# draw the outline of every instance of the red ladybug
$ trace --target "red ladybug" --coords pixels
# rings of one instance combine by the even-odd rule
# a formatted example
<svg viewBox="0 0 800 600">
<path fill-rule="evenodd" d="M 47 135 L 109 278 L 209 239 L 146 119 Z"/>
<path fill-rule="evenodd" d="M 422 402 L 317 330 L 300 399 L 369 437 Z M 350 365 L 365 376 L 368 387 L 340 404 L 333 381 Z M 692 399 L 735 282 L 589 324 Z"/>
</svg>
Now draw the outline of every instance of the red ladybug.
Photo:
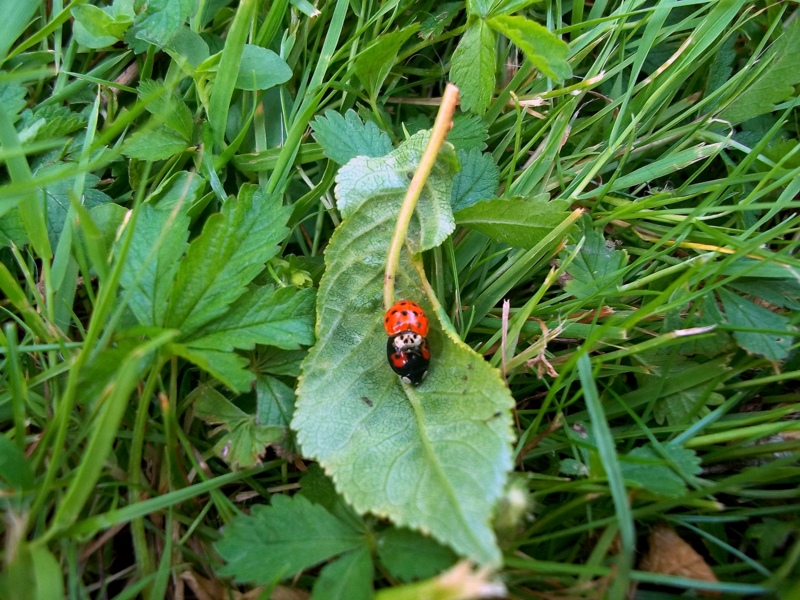
<svg viewBox="0 0 800 600">
<path fill-rule="evenodd" d="M 429 329 L 429 323 L 423 309 L 417 304 L 408 300 L 399 300 L 386 312 L 384 320 L 385 330 L 389 336 L 393 336 L 408 331 L 415 333 L 423 338 L 427 337 Z"/>
<path fill-rule="evenodd" d="M 415 346 L 407 346 L 399 350 L 395 344 L 396 340 L 399 336 L 390 336 L 387 341 L 387 356 L 390 366 L 395 373 L 400 377 L 403 382 L 416 386 L 420 384 L 427 374 L 430 358 L 430 351 L 428 343 L 425 338 L 421 338 L 421 342 Z"/>
</svg>

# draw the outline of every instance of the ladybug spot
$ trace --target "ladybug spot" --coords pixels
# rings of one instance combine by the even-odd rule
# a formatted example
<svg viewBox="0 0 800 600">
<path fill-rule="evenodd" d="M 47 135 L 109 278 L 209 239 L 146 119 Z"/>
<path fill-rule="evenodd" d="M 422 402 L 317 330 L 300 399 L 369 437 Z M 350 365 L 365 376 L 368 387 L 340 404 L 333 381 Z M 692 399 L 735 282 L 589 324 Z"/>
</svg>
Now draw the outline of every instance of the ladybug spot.
<svg viewBox="0 0 800 600">
<path fill-rule="evenodd" d="M 367 406 L 372 407 L 373 405 L 373 403 L 371 399 L 365 396 L 364 395 L 361 399 Z"/>
<path fill-rule="evenodd" d="M 408 314 L 408 312 L 404 310 L 400 313 L 404 316 L 407 316 Z"/>
</svg>

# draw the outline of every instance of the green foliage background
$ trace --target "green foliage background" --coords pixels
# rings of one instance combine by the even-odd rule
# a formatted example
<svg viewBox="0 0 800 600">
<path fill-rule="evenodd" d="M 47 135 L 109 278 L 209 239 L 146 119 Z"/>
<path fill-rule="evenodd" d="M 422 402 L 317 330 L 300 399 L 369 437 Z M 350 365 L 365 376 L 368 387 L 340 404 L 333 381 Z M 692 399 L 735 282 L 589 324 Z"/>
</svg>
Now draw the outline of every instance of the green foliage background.
<svg viewBox="0 0 800 600">
<path fill-rule="evenodd" d="M 27 598 L 176 597 L 202 589 L 216 598 L 255 586 L 267 596 L 277 586 L 309 592 L 314 599 L 458 597 L 436 578 L 463 556 L 490 567 L 492 581 L 520 599 L 549 595 L 661 598 L 701 589 L 739 596 L 795 597 L 799 579 L 797 333 L 800 286 L 798 247 L 800 31 L 797 3 L 521 0 L 429 1 L 183 0 L 23 1 L 6 6 L 0 26 L 0 500 L 4 514 L 2 596 Z M 461 87 L 461 107 L 420 204 L 401 263 L 400 292 L 422 303 L 432 319 L 430 378 L 417 389 L 403 387 L 384 362 L 380 286 L 393 220 L 448 79 Z M 644 570 L 649 531 L 666 522 L 713 568 L 717 583 Z"/>
</svg>

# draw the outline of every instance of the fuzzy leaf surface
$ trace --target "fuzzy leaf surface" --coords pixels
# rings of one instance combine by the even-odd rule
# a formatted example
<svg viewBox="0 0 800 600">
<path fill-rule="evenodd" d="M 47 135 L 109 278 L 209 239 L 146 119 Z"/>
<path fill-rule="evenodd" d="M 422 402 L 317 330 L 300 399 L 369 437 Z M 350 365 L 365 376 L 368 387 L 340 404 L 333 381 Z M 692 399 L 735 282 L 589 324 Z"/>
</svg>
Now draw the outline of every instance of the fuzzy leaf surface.
<svg viewBox="0 0 800 600">
<path fill-rule="evenodd" d="M 332 110 L 326 111 L 325 116 L 317 116 L 311 124 L 315 139 L 321 145 L 326 156 L 342 166 L 356 156 L 381 157 L 392 151 L 392 146 L 388 135 L 382 131 L 372 122 L 363 122 L 355 111 L 351 109 L 346 112 L 344 116 Z"/>
<path fill-rule="evenodd" d="M 293 425 L 304 454 L 318 460 L 345 499 L 360 513 L 368 512 L 392 519 L 396 524 L 427 532 L 462 555 L 484 564 L 499 564 L 500 554 L 490 523 L 492 509 L 501 492 L 512 464 L 510 451 L 512 398 L 495 370 L 460 340 L 444 332 L 426 299 L 408 249 L 402 250 L 395 295 L 419 302 L 431 318 L 429 341 L 432 353 L 429 375 L 419 387 L 405 386 L 391 370 L 386 361 L 386 336 L 383 329 L 382 288 L 386 255 L 404 191 L 395 187 L 382 190 L 360 156 L 342 170 L 350 190 L 358 191 L 356 200 L 344 192 L 341 178 L 338 190 L 339 203 L 351 205 L 325 253 L 326 273 L 321 282 L 317 306 L 317 342 L 304 362 Z M 452 170 L 447 155 L 433 171 L 428 184 L 440 191 L 448 211 Z M 438 230 L 438 205 L 421 201 L 416 210 L 425 226 Z M 383 161 L 391 165 L 404 146 Z M 373 170 L 381 170 L 380 163 L 372 161 Z"/>
<path fill-rule="evenodd" d="M 561 81 L 570 77 L 573 73 L 566 59 L 569 52 L 568 45 L 556 36 L 545 27 L 535 22 L 520 16 L 509 16 L 503 15 L 487 20 L 490 26 L 511 40 L 539 70 L 551 79 Z"/>
<path fill-rule="evenodd" d="M 517 197 L 506 199 L 484 200 L 461 210 L 455 215 L 458 223 L 477 230 L 494 239 L 516 247 L 532 248 L 545 237 L 568 216 L 569 200 L 548 201 L 548 196 L 544 194 L 529 199 Z"/>
<path fill-rule="evenodd" d="M 473 19 L 461 39 L 453 55 L 450 73 L 451 80 L 460 89 L 461 105 L 462 110 L 483 114 L 490 105 L 495 85 L 496 51 L 495 44 L 497 39 L 494 33 L 483 19 Z"/>
<path fill-rule="evenodd" d="M 364 536 L 332 515 L 324 507 L 312 503 L 300 494 L 290 497 L 275 493 L 271 498 L 272 504 L 268 506 L 254 506 L 251 515 L 240 515 L 222 529 L 222 537 L 215 547 L 226 563 L 219 571 L 221 575 L 233 577 L 237 581 L 263 584 L 290 577 L 302 570 L 365 544 Z"/>
<path fill-rule="evenodd" d="M 478 115 L 459 114 L 454 117 L 453 122 L 453 126 L 447 136 L 447 141 L 454 146 L 457 151 L 470 151 L 476 149 L 482 151 L 487 147 L 486 141 L 489 134 L 488 127 Z"/>
<path fill-rule="evenodd" d="M 181 329 L 186 336 L 226 312 L 230 304 L 245 293 L 247 284 L 263 269 L 264 262 L 276 254 L 287 231 L 285 225 L 292 208 L 282 206 L 280 195 L 268 196 L 252 185 L 245 185 L 240 190 L 238 199 L 229 199 L 222 208 L 222 212 L 209 217 L 200 236 L 192 242 L 185 257 L 181 262 L 173 289 L 167 319 L 167 326 Z"/>
</svg>

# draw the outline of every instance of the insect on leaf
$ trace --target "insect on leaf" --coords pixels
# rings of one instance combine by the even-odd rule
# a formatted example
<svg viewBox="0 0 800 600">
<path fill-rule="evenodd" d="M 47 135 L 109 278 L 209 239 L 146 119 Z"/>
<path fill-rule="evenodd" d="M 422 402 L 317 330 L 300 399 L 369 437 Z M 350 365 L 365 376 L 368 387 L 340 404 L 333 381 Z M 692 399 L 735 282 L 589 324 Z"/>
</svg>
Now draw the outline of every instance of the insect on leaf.
<svg viewBox="0 0 800 600">
<path fill-rule="evenodd" d="M 500 496 L 511 465 L 511 397 L 495 369 L 456 337 L 444 332 L 436 318 L 431 318 L 429 338 L 432 354 L 429 374 L 419 387 L 405 386 L 389 367 L 385 358 L 386 336 L 383 327 L 382 289 L 386 254 L 408 180 L 407 173 L 414 168 L 428 134 L 422 131 L 383 159 L 355 158 L 340 171 L 337 195 L 344 218 L 325 253 L 326 272 L 320 285 L 317 307 L 317 342 L 304 362 L 293 426 L 304 454 L 319 461 L 340 493 L 359 512 L 386 516 L 399 525 L 427 532 L 462 555 L 484 564 L 499 564 L 500 554 L 490 523 L 493 505 Z M 440 243 L 451 228 L 437 211 L 449 212 L 451 185 L 455 167 L 451 151 L 444 150 L 424 189 L 409 237 L 418 249 Z M 419 302 L 430 316 L 432 312 L 407 249 L 402 250 L 395 294 Z"/>
</svg>

